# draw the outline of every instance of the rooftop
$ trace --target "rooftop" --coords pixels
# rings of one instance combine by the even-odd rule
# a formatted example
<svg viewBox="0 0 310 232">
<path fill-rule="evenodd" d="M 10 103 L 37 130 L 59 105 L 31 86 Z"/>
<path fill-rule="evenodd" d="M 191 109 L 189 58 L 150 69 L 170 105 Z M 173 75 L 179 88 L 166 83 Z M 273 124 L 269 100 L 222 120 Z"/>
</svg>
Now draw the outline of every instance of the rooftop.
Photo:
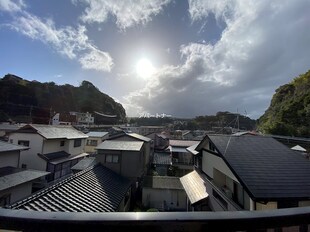
<svg viewBox="0 0 310 232">
<path fill-rule="evenodd" d="M 169 143 L 170 146 L 175 147 L 189 147 L 193 145 L 198 143 L 197 141 L 187 140 L 170 140 Z"/>
<path fill-rule="evenodd" d="M 269 199 L 269 200 L 285 198 L 296 198 L 309 199 L 310 195 L 310 183 L 309 179 L 310 173 L 310 161 L 302 156 L 301 156 L 273 138 L 261 136 L 240 136 L 210 135 L 208 136 L 219 152 L 219 156 L 223 159 L 243 185 L 255 199 Z"/>
<path fill-rule="evenodd" d="M 176 189 L 183 190 L 183 188 L 179 178 L 178 177 L 164 176 L 146 176 L 144 180 L 144 182 L 143 186 L 155 189 Z"/>
<path fill-rule="evenodd" d="M 85 135 L 88 135 L 90 137 L 102 138 L 103 137 L 109 134 L 107 133 L 109 132 L 102 132 L 92 131 L 90 132 L 89 132 Z"/>
<path fill-rule="evenodd" d="M 120 203 L 130 187 L 130 181 L 107 168 L 98 164 L 83 171 L 79 172 L 74 175 L 43 190 L 23 200 L 16 203 L 11 206 L 12 209 L 21 209 L 35 211 L 64 212 L 112 212 L 117 211 Z"/>
<path fill-rule="evenodd" d="M 0 152 L 14 151 L 18 151 L 25 150 L 29 149 L 29 147 L 18 145 L 16 145 L 6 142 L 0 140 Z"/>
<path fill-rule="evenodd" d="M 155 152 L 154 151 L 153 160 L 153 164 L 158 165 L 171 165 L 172 163 L 172 158 L 170 154 L 171 153 Z"/>
<path fill-rule="evenodd" d="M 89 137 L 87 135 L 71 126 L 65 125 L 49 125 L 33 124 L 29 124 L 25 126 L 14 132 L 12 133 L 19 133 L 28 132 L 37 133 L 39 134 L 46 139 L 72 139 L 85 138 Z"/>
<path fill-rule="evenodd" d="M 143 142 L 133 141 L 122 141 L 106 140 L 96 147 L 97 150 L 113 150 L 132 151 L 140 151 L 143 145 Z"/>
</svg>

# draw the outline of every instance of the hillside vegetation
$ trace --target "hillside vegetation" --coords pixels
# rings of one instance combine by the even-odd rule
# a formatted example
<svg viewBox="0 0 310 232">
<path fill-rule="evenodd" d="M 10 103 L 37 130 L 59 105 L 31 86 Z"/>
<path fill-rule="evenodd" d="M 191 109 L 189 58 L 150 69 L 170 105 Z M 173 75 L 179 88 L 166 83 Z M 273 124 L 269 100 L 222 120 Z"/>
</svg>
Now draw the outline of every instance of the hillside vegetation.
<svg viewBox="0 0 310 232">
<path fill-rule="evenodd" d="M 48 120 L 51 114 L 55 112 L 67 112 L 72 111 L 93 113 L 95 111 L 111 115 L 117 115 L 117 119 L 121 121 L 125 119 L 126 115 L 125 111 L 121 104 L 117 103 L 109 96 L 101 92 L 91 83 L 84 80 L 78 88 L 68 84 L 64 85 L 57 85 L 53 82 L 46 83 L 42 83 L 35 81 L 29 81 L 8 73 L 0 81 L 0 120 L 2 121 L 10 119 L 19 122 L 48 123 Z"/>
<path fill-rule="evenodd" d="M 277 89 L 275 94 L 274 94 L 269 107 L 266 111 L 264 115 L 260 117 L 259 122 L 259 129 L 264 133 L 280 135 L 294 136 L 299 137 L 310 137 L 310 69 L 309 71 L 295 78 L 292 82 L 282 86 Z"/>
</svg>

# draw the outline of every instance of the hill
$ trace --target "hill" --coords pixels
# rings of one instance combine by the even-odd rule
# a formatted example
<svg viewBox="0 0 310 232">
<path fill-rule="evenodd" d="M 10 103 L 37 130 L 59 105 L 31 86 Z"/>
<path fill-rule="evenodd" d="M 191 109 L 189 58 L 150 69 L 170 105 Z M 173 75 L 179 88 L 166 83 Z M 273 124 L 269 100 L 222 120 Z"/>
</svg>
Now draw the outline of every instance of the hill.
<svg viewBox="0 0 310 232">
<path fill-rule="evenodd" d="M 109 96 L 101 92 L 91 83 L 84 80 L 78 88 L 68 84 L 62 85 L 56 85 L 54 82 L 42 83 L 35 81 L 29 81 L 8 73 L 0 81 L 0 121 L 11 119 L 18 122 L 48 123 L 49 117 L 55 112 L 67 112 L 71 111 L 82 112 L 88 112 L 92 113 L 95 111 L 105 114 L 112 115 L 117 115 L 117 120 L 122 121 L 125 119 L 126 115 L 125 111 L 122 105 L 116 102 Z"/>
<path fill-rule="evenodd" d="M 310 137 L 310 70 L 296 78 L 293 81 L 278 88 L 272 98 L 271 103 L 269 107 L 264 114 L 259 119 L 259 130 L 265 133 L 270 134 L 291 136 L 302 137 Z"/>
</svg>

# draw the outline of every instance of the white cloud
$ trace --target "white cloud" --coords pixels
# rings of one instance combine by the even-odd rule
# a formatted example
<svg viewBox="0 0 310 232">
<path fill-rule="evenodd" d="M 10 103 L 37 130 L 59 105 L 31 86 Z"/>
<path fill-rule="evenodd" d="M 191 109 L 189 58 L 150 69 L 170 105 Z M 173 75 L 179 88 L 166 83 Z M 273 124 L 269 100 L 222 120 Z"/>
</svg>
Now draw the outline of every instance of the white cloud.
<svg viewBox="0 0 310 232">
<path fill-rule="evenodd" d="M 3 10 L 1 11 L 13 12 L 17 12 L 22 11 L 22 9 L 26 7 L 25 2 L 24 4 L 23 0 L 17 0 L 13 1 L 9 0 L 1 0 L 0 3 L 0 11 Z"/>
<path fill-rule="evenodd" d="M 95 22 L 100 23 L 104 22 L 111 16 L 115 17 L 117 26 L 121 29 L 124 30 L 129 27 L 139 24 L 145 24 L 150 21 L 152 16 L 159 14 L 162 10 L 164 6 L 168 4 L 171 0 L 134 0 L 130 1 L 114 0 L 107 0 L 103 1 L 99 0 L 79 0 L 87 5 L 88 5 L 82 18 L 84 22 L 92 23 Z"/>
<path fill-rule="evenodd" d="M 76 29 L 69 26 L 60 28 L 56 28 L 55 24 L 51 19 L 43 20 L 36 16 L 24 11 L 18 16 L 16 15 L 15 19 L 10 26 L 15 30 L 35 40 L 38 40 L 50 46 L 59 53 L 71 59 L 77 59 L 82 64 L 82 68 L 87 69 L 92 69 L 104 71 L 111 71 L 113 64 L 111 56 L 106 52 L 104 52 L 95 47 L 89 40 L 84 26 L 80 26 Z"/>
<path fill-rule="evenodd" d="M 308 55 L 310 51 L 308 44 L 310 40 L 310 31 L 308 31 L 310 2 L 306 0 L 302 0 L 297 3 L 292 1 L 216 1 L 198 0 L 189 2 L 189 11 L 193 21 L 205 19 L 208 14 L 213 13 L 217 20 L 225 21 L 226 27 L 218 41 L 213 45 L 192 43 L 181 46 L 180 52 L 185 60 L 182 65 L 173 67 L 166 67 L 159 71 L 144 89 L 129 94 L 125 99 L 128 105 L 136 107 L 140 112 L 145 111 L 152 113 L 160 112 L 180 116 L 191 116 L 205 114 L 213 114 L 221 110 L 228 110 L 233 112 L 246 110 L 250 116 L 256 118 L 263 114 L 270 102 L 274 90 L 283 84 L 287 83 L 296 76 L 307 71 L 309 67 Z M 129 113 L 134 112 L 129 109 Z"/>
</svg>

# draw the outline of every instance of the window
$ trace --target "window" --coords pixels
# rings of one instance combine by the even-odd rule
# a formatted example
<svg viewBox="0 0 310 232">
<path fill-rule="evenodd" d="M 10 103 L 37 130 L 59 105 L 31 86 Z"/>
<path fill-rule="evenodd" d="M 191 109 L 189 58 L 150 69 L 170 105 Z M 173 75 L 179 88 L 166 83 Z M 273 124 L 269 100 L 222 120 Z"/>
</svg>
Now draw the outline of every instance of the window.
<svg viewBox="0 0 310 232">
<path fill-rule="evenodd" d="M 60 146 L 64 146 L 65 145 L 65 141 L 60 141 Z"/>
<path fill-rule="evenodd" d="M 97 146 L 97 140 L 87 140 L 87 145 L 90 146 Z"/>
<path fill-rule="evenodd" d="M 119 156 L 114 154 L 115 155 L 109 154 L 107 155 L 106 156 L 106 163 L 118 163 L 119 159 Z"/>
<path fill-rule="evenodd" d="M 18 145 L 26 146 L 29 147 L 29 141 L 23 140 L 18 140 Z"/>
<path fill-rule="evenodd" d="M 81 139 L 75 139 L 74 142 L 74 147 L 80 147 L 81 145 Z"/>
</svg>

